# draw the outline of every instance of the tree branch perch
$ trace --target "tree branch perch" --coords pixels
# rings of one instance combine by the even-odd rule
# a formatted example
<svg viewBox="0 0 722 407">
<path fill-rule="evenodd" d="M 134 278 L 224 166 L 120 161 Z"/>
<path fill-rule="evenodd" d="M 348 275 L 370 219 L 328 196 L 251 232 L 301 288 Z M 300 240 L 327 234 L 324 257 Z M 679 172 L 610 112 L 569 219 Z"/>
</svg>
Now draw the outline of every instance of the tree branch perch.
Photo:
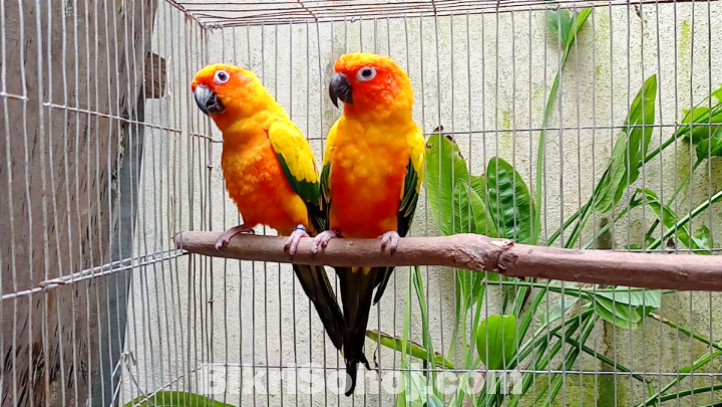
<svg viewBox="0 0 722 407">
<path fill-rule="evenodd" d="M 246 260 L 337 266 L 406 266 L 421 265 L 453 267 L 475 271 L 490 271 L 513 277 L 529 277 L 606 285 L 617 285 L 643 288 L 700 291 L 722 291 L 722 258 L 715 256 L 658 254 L 566 249 L 518 244 L 506 239 L 495 239 L 473 234 L 464 234 L 442 237 L 413 237 L 401 239 L 397 251 L 392 255 L 380 249 L 380 239 L 333 239 L 325 250 L 314 257 L 311 253 L 311 239 L 303 239 L 293 260 L 284 249 L 286 237 L 240 235 L 233 238 L 228 247 L 219 252 L 213 246 L 220 232 L 186 231 L 176 235 L 174 239 L 177 247 L 192 253 L 210 256 Z"/>
</svg>

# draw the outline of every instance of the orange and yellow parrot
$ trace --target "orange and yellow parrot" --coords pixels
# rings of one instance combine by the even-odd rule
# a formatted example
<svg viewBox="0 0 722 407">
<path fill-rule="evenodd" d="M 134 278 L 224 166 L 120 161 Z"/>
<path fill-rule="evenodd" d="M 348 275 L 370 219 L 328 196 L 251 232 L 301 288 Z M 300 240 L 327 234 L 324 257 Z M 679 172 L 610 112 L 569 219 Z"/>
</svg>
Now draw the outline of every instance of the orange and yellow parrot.
<svg viewBox="0 0 722 407">
<path fill-rule="evenodd" d="M 207 66 L 198 72 L 191 85 L 198 107 L 212 118 L 223 134 L 223 147 L 221 163 L 228 193 L 236 204 L 245 222 L 224 232 L 216 242 L 216 250 L 222 250 L 236 234 L 254 232 L 252 228 L 260 224 L 276 229 L 281 236 L 289 236 L 285 247 L 293 256 L 301 239 L 324 230 L 326 222 L 319 186 L 319 173 L 311 148 L 298 127 L 292 123 L 284 110 L 267 91 L 253 73 L 237 66 L 218 64 Z M 293 269 L 305 292 L 314 304 L 328 335 L 337 349 L 342 350 L 343 317 L 323 266 L 301 265 L 294 264 Z"/>
<path fill-rule="evenodd" d="M 422 131 L 412 120 L 413 93 L 408 75 L 390 58 L 364 53 L 342 55 L 336 62 L 329 88 L 331 100 L 336 106 L 339 98 L 344 104 L 343 114 L 329 131 L 323 159 L 321 179 L 321 191 L 329 212 L 329 230 L 316 235 L 311 250 L 316 253 L 319 247 L 325 248 L 331 238 L 337 237 L 358 238 L 381 238 L 382 249 L 396 250 L 400 237 L 408 233 L 419 195 L 425 162 L 425 142 Z M 346 385 L 348 397 L 354 391 L 359 361 L 369 368 L 363 349 L 370 307 L 380 301 L 394 267 L 337 267 L 344 313 L 343 351 L 347 373 L 352 381 Z"/>
</svg>

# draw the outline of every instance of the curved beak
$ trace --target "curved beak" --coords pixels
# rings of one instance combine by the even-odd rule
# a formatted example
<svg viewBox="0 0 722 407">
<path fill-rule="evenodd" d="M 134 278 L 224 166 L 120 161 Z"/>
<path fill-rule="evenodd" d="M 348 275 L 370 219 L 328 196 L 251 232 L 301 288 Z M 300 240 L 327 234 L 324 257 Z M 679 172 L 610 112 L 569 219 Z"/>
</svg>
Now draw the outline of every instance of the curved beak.
<svg viewBox="0 0 722 407">
<path fill-rule="evenodd" d="M 329 89 L 329 93 L 331 100 L 336 107 L 338 107 L 337 100 L 338 98 L 345 104 L 353 104 L 353 89 L 349 81 L 347 76 L 342 73 L 335 73 L 332 78 L 330 82 Z"/>
<path fill-rule="evenodd" d="M 225 108 L 223 104 L 217 96 L 215 92 L 211 91 L 208 87 L 200 83 L 195 89 L 194 94 L 197 105 L 204 114 L 209 115 L 209 113 L 216 114 L 220 114 L 225 112 Z"/>
</svg>

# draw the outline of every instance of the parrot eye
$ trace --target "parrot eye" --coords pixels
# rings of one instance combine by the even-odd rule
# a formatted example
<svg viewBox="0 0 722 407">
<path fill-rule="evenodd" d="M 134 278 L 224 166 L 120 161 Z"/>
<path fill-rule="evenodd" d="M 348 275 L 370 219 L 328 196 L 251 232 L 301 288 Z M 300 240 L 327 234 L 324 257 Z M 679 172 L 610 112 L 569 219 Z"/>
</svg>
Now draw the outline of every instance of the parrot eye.
<svg viewBox="0 0 722 407">
<path fill-rule="evenodd" d="M 214 80 L 216 84 L 222 84 L 226 83 L 229 79 L 230 77 L 228 73 L 222 70 L 217 70 L 214 76 Z"/>
<path fill-rule="evenodd" d="M 361 69 L 360 69 L 357 74 L 357 80 L 363 82 L 368 81 L 372 79 L 376 76 L 376 71 L 374 67 L 365 67 Z"/>
</svg>

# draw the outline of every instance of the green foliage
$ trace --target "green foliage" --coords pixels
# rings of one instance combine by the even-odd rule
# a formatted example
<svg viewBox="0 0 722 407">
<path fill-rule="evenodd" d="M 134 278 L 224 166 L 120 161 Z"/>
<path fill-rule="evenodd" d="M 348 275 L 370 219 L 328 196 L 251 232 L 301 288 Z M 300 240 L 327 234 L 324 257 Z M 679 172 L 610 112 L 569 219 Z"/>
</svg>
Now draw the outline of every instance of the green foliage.
<svg viewBox="0 0 722 407">
<path fill-rule="evenodd" d="M 553 307 L 551 307 L 548 313 L 540 313 L 540 322 L 544 325 L 548 325 L 553 323 L 562 318 L 564 314 L 579 301 L 579 298 L 571 297 L 567 296 L 563 296 Z"/>
<path fill-rule="evenodd" d="M 678 222 L 678 218 L 672 209 L 668 206 L 661 203 L 656 193 L 650 190 L 644 190 L 638 189 L 630 201 L 637 207 L 639 202 L 647 205 L 652 211 L 656 218 L 667 228 L 671 228 Z M 690 237 L 686 227 L 682 226 L 677 229 L 677 241 L 682 243 L 686 248 L 699 248 Z"/>
<path fill-rule="evenodd" d="M 714 243 L 711 234 L 710 230 L 707 226 L 703 225 L 698 229 L 696 230 L 692 237 L 692 240 L 696 248 L 703 249 L 710 249 L 714 247 Z"/>
<path fill-rule="evenodd" d="M 530 196 L 529 190 L 522 178 L 511 165 L 500 158 L 494 157 L 489 162 L 487 169 L 487 186 L 489 193 L 489 214 L 492 219 L 500 237 L 512 239 L 521 243 L 529 244 L 533 242 L 533 221 L 535 209 Z"/>
<path fill-rule="evenodd" d="M 435 134 L 430 136 L 427 142 L 427 151 L 424 181 L 431 215 L 444 236 L 467 231 L 454 224 L 453 219 L 443 215 L 453 213 L 455 209 L 453 200 L 454 192 L 458 180 L 469 180 L 469 174 L 465 161 L 462 157 L 457 146 L 438 131 L 444 129 L 436 129 Z"/>
<path fill-rule="evenodd" d="M 632 242 L 631 248 L 656 249 L 671 237 L 685 248 L 708 250 L 715 247 L 710 230 L 704 225 L 693 231 L 688 223 L 722 199 L 721 190 L 680 218 L 672 209 L 677 196 L 688 183 L 692 172 L 706 159 L 722 155 L 722 88 L 715 90 L 707 99 L 717 99 L 717 105 L 692 107 L 684 116 L 674 134 L 653 151 L 648 152 L 654 131 L 658 86 L 656 74 L 648 77 L 637 92 L 618 135 L 606 170 L 579 211 L 565 219 L 562 227 L 545 242 L 539 242 L 542 207 L 542 167 L 545 147 L 544 134 L 556 99 L 561 76 L 559 71 L 549 91 L 537 154 L 535 185 L 529 184 L 511 164 L 500 157 L 492 157 L 486 164 L 484 174 L 473 175 L 453 139 L 443 134 L 443 128 L 437 128 L 427 141 L 427 164 L 424 181 L 429 207 L 440 234 L 473 233 L 513 239 L 520 243 L 553 245 L 562 232 L 569 238 L 561 246 L 574 247 L 592 214 L 610 212 L 618 205 L 622 206 L 611 220 L 583 248 L 592 247 L 596 239 L 624 218 L 643 208 L 652 212 L 656 221 L 639 242 Z M 367 335 L 383 345 L 401 352 L 402 370 L 410 367 L 409 357 L 416 358 L 428 367 L 451 369 L 451 360 L 464 362 L 463 369 L 518 369 L 563 371 L 577 368 L 579 354 L 585 353 L 619 372 L 633 372 L 588 343 L 592 330 L 601 323 L 611 324 L 615 329 L 638 330 L 648 319 L 655 319 L 715 349 L 681 372 L 697 371 L 721 355 L 722 347 L 699 334 L 665 320 L 655 313 L 661 306 L 663 291 L 554 282 L 540 283 L 528 279 L 502 278 L 496 274 L 456 270 L 456 327 L 448 353 L 434 353 L 430 333 L 430 321 L 420 271 L 410 274 L 403 335 L 401 339 L 372 331 Z M 444 399 L 447 406 L 559 406 L 558 396 L 564 384 L 564 374 L 551 373 L 542 381 L 533 373 L 525 373 L 521 385 L 522 393 L 509 395 L 499 392 L 501 381 L 492 382 L 475 393 L 459 387 L 453 397 Z M 697 159 L 688 176 L 668 202 L 663 202 L 653 190 L 636 188 L 644 165 L 681 137 L 695 146 Z M 576 14 L 565 10 L 547 10 L 546 17 L 548 35 L 562 47 L 562 70 L 578 33 L 592 10 L 584 9 Z M 397 406 L 405 405 L 438 407 L 444 404 L 434 395 L 411 396 L 425 385 L 433 387 L 435 370 L 427 375 L 406 370 L 402 375 L 412 386 L 397 397 Z M 642 376 L 631 373 L 631 378 L 644 384 L 650 397 L 640 406 L 653 405 L 716 389 L 711 386 L 690 391 L 674 387 L 687 376 L 680 376 L 658 389 Z M 420 344 L 409 340 L 411 289 L 417 294 L 421 321 Z M 488 286 L 499 285 L 504 299 L 500 312 L 490 315 L 483 308 Z M 560 295 L 553 304 L 549 304 L 549 292 Z M 461 382 L 469 378 L 469 372 L 457 375 Z M 624 203 L 625 192 L 635 191 Z M 527 394 L 534 388 L 535 398 Z M 658 225 L 663 231 L 653 233 Z"/>
<path fill-rule="evenodd" d="M 438 397 L 431 395 L 428 399 L 423 405 L 423 407 L 443 407 L 443 405 L 442 401 L 437 398 Z"/>
<path fill-rule="evenodd" d="M 626 189 L 637 180 L 651 138 L 655 116 L 655 109 L 657 85 L 656 75 L 652 75 L 640 90 L 633 102 L 624 124 L 625 128 L 620 132 L 614 147 L 612 159 L 608 169 L 604 174 L 598 188 L 595 192 L 594 203 L 595 210 L 601 213 L 607 212 L 618 203 Z"/>
<path fill-rule="evenodd" d="M 569 40 L 569 36 L 571 33 L 572 19 L 569 10 L 563 9 L 554 10 L 550 9 L 546 9 L 546 19 L 552 41 L 561 41 L 561 46 L 565 48 Z"/>
<path fill-rule="evenodd" d="M 681 122 L 683 124 L 678 131 L 684 134 L 686 141 L 691 143 L 696 146 L 696 152 L 697 160 L 700 162 L 708 158 L 722 156 L 722 86 L 714 91 L 704 101 L 709 101 L 713 98 L 717 99 L 717 104 L 710 107 L 698 106 L 689 110 L 683 109 L 684 116 Z"/>
<path fill-rule="evenodd" d="M 553 39 L 561 40 L 563 47 L 563 52 L 560 63 L 561 69 L 557 73 L 548 95 L 548 98 L 545 106 L 543 124 L 539 137 L 539 142 L 537 154 L 536 175 L 535 179 L 536 183 L 535 198 L 536 202 L 540 205 L 542 201 L 543 175 L 543 165 L 545 158 L 545 152 L 546 142 L 545 133 L 557 95 L 561 79 L 562 71 L 567 61 L 576 37 L 593 10 L 590 8 L 586 8 L 568 18 L 569 14 L 568 10 L 547 10 L 547 29 Z M 541 211 L 539 210 L 533 220 L 534 225 L 533 229 L 534 235 L 532 240 L 536 245 L 541 227 Z"/>
<path fill-rule="evenodd" d="M 566 9 L 546 9 L 546 21 L 550 36 L 553 41 L 561 41 L 561 46 L 565 49 L 570 48 L 577 34 L 591 13 L 592 9 L 584 9 L 577 13 L 572 13 Z"/>
<path fill-rule="evenodd" d="M 197 394 L 184 392 L 170 391 L 164 392 L 160 392 L 154 395 L 143 396 L 139 397 L 124 405 L 124 407 L 130 407 L 134 406 L 145 407 L 235 407 Z"/>
<path fill-rule="evenodd" d="M 384 346 L 397 351 L 402 351 L 402 345 L 403 339 L 397 336 L 393 336 L 377 330 L 368 330 L 365 335 L 375 343 L 380 343 Z M 410 355 L 421 360 L 430 360 L 429 354 L 423 346 L 413 341 L 407 341 Z M 446 369 L 454 369 L 454 365 L 448 360 L 438 353 L 434 353 L 434 357 L 432 358 L 437 365 L 442 366 Z"/>
<path fill-rule="evenodd" d="M 517 348 L 517 322 L 514 315 L 493 315 L 481 322 L 476 334 L 476 341 L 477 351 L 482 363 L 490 370 L 499 370 L 508 366 L 514 355 Z"/>
<path fill-rule="evenodd" d="M 454 213 L 455 223 L 462 232 L 478 233 L 493 237 L 497 237 L 496 227 L 493 223 L 487 222 L 486 210 L 486 206 L 482 197 L 475 188 L 474 190 L 466 179 L 458 179 L 454 190 L 453 199 L 455 209 Z M 485 181 L 482 187 L 485 188 Z"/>
<path fill-rule="evenodd" d="M 602 295 L 598 295 L 594 297 L 595 308 L 593 307 L 597 315 L 607 322 L 623 329 L 635 329 L 639 328 L 648 314 L 655 309 L 659 307 L 659 300 L 655 308 L 648 302 L 643 305 L 644 300 L 638 304 L 633 304 L 631 300 L 626 301 L 618 301 L 615 296 L 610 297 Z"/>
</svg>

